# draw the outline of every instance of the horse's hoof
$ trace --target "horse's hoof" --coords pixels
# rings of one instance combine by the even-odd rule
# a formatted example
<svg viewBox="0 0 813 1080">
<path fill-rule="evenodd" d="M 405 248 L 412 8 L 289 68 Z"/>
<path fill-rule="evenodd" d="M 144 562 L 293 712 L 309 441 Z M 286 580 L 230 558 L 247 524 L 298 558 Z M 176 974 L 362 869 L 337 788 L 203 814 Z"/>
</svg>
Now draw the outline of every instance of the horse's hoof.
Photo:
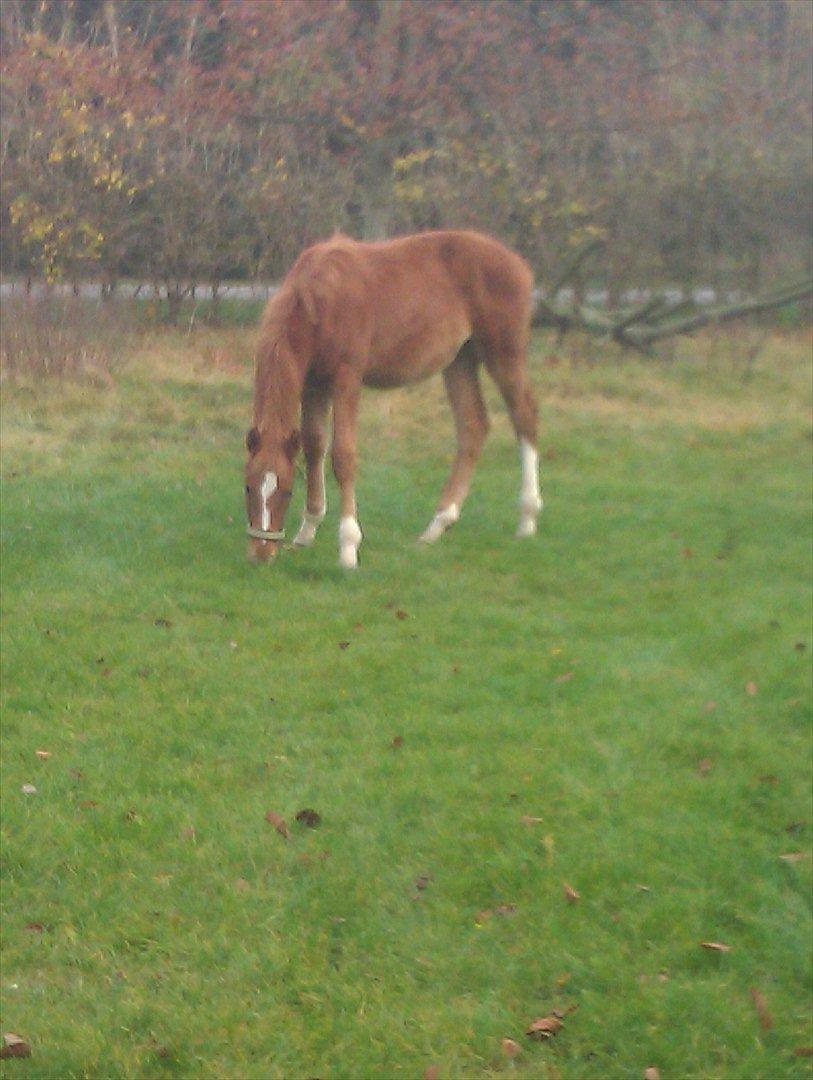
<svg viewBox="0 0 813 1080">
<path fill-rule="evenodd" d="M 452 526 L 460 519 L 460 509 L 457 503 L 451 503 L 449 506 L 437 512 L 424 532 L 419 538 L 419 542 L 426 543 L 434 543 Z"/>
</svg>

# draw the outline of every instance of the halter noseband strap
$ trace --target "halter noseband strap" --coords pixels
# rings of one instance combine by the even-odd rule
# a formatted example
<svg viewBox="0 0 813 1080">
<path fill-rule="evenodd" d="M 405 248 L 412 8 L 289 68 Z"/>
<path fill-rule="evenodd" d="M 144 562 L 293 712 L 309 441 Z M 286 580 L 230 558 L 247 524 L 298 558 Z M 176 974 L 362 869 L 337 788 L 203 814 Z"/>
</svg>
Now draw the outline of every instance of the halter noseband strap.
<svg viewBox="0 0 813 1080">
<path fill-rule="evenodd" d="M 269 541 L 279 541 L 285 539 L 285 534 L 284 530 L 272 531 L 255 528 L 248 526 L 245 533 L 251 538 Z"/>
</svg>

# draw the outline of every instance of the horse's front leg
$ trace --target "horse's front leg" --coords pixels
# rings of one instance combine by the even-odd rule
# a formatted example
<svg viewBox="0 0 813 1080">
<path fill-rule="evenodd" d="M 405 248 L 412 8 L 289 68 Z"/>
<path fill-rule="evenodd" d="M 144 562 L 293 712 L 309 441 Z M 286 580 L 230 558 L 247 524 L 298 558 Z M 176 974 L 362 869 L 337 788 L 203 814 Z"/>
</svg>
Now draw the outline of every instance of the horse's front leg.
<svg viewBox="0 0 813 1080">
<path fill-rule="evenodd" d="M 334 409 L 332 457 L 334 473 L 340 490 L 339 559 L 341 566 L 349 569 L 358 566 L 358 549 L 363 536 L 358 522 L 355 494 L 355 479 L 357 464 L 357 421 L 360 384 L 357 376 L 348 372 L 337 379 L 334 388 Z"/>
<path fill-rule="evenodd" d="M 307 474 L 307 501 L 301 525 L 293 541 L 294 546 L 307 547 L 313 544 L 317 530 L 326 513 L 325 466 L 328 433 L 327 428 L 330 405 L 330 394 L 326 389 L 306 387 L 302 400 L 302 438 Z"/>
</svg>

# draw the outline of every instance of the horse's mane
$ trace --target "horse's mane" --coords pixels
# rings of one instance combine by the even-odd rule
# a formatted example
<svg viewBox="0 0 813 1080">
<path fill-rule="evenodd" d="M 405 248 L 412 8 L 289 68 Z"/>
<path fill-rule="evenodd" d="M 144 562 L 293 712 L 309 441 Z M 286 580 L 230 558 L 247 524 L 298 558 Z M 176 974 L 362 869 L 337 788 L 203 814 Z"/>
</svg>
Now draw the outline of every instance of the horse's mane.
<svg viewBox="0 0 813 1080">
<path fill-rule="evenodd" d="M 295 316 L 299 300 L 297 292 L 290 287 L 286 279 L 279 291 L 271 298 L 265 309 L 261 322 L 256 357 L 256 370 L 254 404 L 255 426 L 262 427 L 269 418 L 269 406 L 289 401 L 295 394 L 300 383 L 299 366 L 291 338 L 292 321 Z"/>
</svg>

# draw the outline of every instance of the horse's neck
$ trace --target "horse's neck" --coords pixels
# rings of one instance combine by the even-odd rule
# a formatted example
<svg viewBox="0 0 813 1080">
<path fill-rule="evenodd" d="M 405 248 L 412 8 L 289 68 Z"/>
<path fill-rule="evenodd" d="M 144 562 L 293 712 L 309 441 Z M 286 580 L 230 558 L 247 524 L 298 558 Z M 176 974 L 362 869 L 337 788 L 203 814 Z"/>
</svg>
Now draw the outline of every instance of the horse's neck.
<svg viewBox="0 0 813 1080">
<path fill-rule="evenodd" d="M 260 429 L 276 430 L 281 434 L 286 434 L 298 427 L 302 392 L 306 373 L 305 364 L 289 349 L 276 346 L 260 357 L 257 374 L 255 398 L 255 425 Z"/>
</svg>

